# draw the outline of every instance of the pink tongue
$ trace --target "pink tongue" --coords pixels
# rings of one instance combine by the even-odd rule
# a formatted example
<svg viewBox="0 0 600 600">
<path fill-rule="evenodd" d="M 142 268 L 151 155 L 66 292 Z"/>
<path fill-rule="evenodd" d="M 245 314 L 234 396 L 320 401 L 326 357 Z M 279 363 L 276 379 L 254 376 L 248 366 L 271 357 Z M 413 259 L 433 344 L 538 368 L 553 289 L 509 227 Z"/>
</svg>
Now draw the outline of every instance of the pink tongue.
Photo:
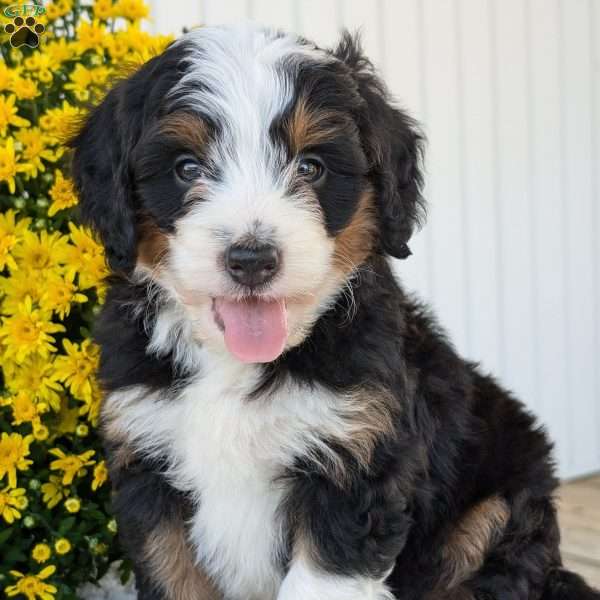
<svg viewBox="0 0 600 600">
<path fill-rule="evenodd" d="M 223 324 L 225 342 L 229 351 L 241 361 L 249 363 L 264 363 L 273 361 L 283 352 L 287 336 L 287 325 L 285 305 L 284 300 L 270 301 L 251 299 L 236 301 L 220 298 L 215 300 L 215 309 Z"/>
</svg>

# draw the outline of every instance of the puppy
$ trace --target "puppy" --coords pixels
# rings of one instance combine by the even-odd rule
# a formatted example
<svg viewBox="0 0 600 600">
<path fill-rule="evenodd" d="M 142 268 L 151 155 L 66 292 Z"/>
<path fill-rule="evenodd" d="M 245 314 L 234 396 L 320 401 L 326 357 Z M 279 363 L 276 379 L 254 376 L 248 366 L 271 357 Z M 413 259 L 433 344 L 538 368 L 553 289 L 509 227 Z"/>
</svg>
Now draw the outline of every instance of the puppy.
<svg viewBox="0 0 600 600">
<path fill-rule="evenodd" d="M 326 50 L 295 36 L 245 26 L 193 30 L 111 90 L 74 139 L 73 171 L 84 219 L 100 234 L 114 276 L 95 334 L 102 349 L 100 377 L 104 392 L 102 425 L 122 543 L 134 564 L 140 600 L 196 600 L 533 599 L 600 598 L 576 576 L 562 570 L 553 494 L 556 486 L 549 440 L 520 403 L 473 365 L 461 359 L 427 310 L 405 294 L 393 276 L 386 257 L 407 257 L 409 240 L 423 213 L 421 162 L 423 139 L 414 121 L 390 103 L 385 87 L 353 38 L 345 34 L 335 51 Z"/>
</svg>

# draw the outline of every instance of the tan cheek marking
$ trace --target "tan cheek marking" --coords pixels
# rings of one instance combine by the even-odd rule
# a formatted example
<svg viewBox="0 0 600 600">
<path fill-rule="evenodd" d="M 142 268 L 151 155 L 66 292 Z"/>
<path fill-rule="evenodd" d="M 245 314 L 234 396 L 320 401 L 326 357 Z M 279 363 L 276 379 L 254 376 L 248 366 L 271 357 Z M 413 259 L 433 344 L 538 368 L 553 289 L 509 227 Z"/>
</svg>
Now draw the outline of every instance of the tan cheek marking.
<svg viewBox="0 0 600 600">
<path fill-rule="evenodd" d="M 347 275 L 364 261 L 372 251 L 375 243 L 376 223 L 373 192 L 367 192 L 361 198 L 356 212 L 350 222 L 335 238 L 334 263 L 338 269 Z"/>
<path fill-rule="evenodd" d="M 149 219 L 145 219 L 140 226 L 138 233 L 139 239 L 137 251 L 137 259 L 138 265 L 153 269 L 157 268 L 160 264 L 161 260 L 167 255 L 169 244 L 168 236 L 164 233 Z"/>
<path fill-rule="evenodd" d="M 481 502 L 467 512 L 462 518 L 450 535 L 442 550 L 442 557 L 444 564 L 444 574 L 442 578 L 442 583 L 447 589 L 456 586 L 467 579 L 482 566 L 488 553 L 500 539 L 504 532 L 510 517 L 510 509 L 505 500 L 498 496 L 493 496 Z"/>
<path fill-rule="evenodd" d="M 170 522 L 164 524 L 150 534 L 145 546 L 146 558 L 150 564 L 150 571 L 153 577 L 162 588 L 168 598 L 175 600 L 218 600 L 222 597 L 215 589 L 208 577 L 194 561 L 192 552 L 186 540 L 184 525 Z"/>
</svg>

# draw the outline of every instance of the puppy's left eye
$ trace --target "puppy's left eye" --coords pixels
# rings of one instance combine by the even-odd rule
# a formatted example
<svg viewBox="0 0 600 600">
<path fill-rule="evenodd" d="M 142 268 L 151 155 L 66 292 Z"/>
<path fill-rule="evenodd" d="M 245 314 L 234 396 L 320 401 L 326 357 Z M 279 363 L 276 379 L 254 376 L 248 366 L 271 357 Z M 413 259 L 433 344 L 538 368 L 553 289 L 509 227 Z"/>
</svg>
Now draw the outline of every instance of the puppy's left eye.
<svg viewBox="0 0 600 600">
<path fill-rule="evenodd" d="M 175 164 L 175 171 L 179 179 L 186 183 L 190 183 L 199 178 L 203 175 L 203 171 L 202 167 L 197 160 L 190 156 L 186 156 L 177 160 Z"/>
<path fill-rule="evenodd" d="M 298 163 L 297 172 L 300 177 L 309 183 L 314 184 L 323 178 L 326 170 L 324 165 L 321 160 L 315 157 L 303 157 Z"/>
</svg>

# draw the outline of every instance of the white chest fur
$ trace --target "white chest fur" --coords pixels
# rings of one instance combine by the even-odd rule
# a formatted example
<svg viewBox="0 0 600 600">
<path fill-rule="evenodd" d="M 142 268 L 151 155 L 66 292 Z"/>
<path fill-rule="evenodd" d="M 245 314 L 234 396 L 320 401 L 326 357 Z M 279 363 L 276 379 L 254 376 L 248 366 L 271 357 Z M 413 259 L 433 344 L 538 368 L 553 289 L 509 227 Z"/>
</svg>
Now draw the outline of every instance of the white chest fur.
<svg viewBox="0 0 600 600">
<path fill-rule="evenodd" d="M 131 392 L 111 395 L 106 401 L 117 420 L 115 424 L 140 451 L 169 456 L 171 484 L 195 495 L 199 505 L 191 524 L 191 541 L 195 547 L 198 559 L 221 586 L 228 600 L 271 600 L 277 597 L 282 575 L 278 567 L 278 557 L 284 540 L 279 506 L 285 491 L 276 477 L 299 456 L 322 444 L 322 438 L 345 438 L 352 432 L 339 410 L 339 398 L 324 390 L 301 388 L 294 384 L 284 386 L 268 398 L 246 399 L 257 380 L 258 372 L 255 367 L 227 361 L 204 370 L 206 374 L 183 389 L 177 399 L 165 399 L 155 395 L 140 396 Z"/>
</svg>

